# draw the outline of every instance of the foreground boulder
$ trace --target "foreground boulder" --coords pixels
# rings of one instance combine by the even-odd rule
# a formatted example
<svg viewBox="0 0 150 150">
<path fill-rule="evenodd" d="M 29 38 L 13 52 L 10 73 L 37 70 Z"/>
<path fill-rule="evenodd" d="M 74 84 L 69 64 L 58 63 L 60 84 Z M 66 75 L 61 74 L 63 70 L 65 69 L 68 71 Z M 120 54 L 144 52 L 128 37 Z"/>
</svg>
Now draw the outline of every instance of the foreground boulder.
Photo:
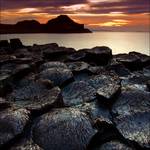
<svg viewBox="0 0 150 150">
<path fill-rule="evenodd" d="M 10 39 L 10 44 L 11 48 L 15 50 L 16 49 L 23 48 L 24 47 L 21 41 L 19 41 L 21 40 L 17 38 L 15 39 Z"/>
<path fill-rule="evenodd" d="M 39 78 L 41 79 L 45 79 L 43 80 L 47 79 L 52 81 L 55 87 L 56 86 L 61 86 L 70 81 L 71 80 L 73 80 L 73 76 L 72 72 L 68 69 L 58 68 L 50 68 L 48 69 L 47 69 L 39 73 Z"/>
<path fill-rule="evenodd" d="M 128 146 L 120 142 L 120 141 L 115 140 L 113 141 L 107 142 L 103 144 L 98 148 L 93 149 L 95 150 L 135 150 L 135 149 Z"/>
<path fill-rule="evenodd" d="M 32 134 L 33 132 L 33 138 L 34 142 L 38 144 L 41 147 L 46 150 L 52 149 L 53 150 L 80 150 L 85 150 L 89 142 L 94 135 L 95 131 L 92 127 L 89 120 L 85 114 L 75 109 L 68 108 L 64 109 L 57 109 L 42 116 L 37 119 L 34 124 Z"/>
<path fill-rule="evenodd" d="M 0 111 L 3 109 L 10 107 L 11 105 L 9 102 L 4 99 L 0 97 Z"/>
<path fill-rule="evenodd" d="M 150 79 L 150 76 L 148 75 L 144 75 L 143 71 L 136 71 L 138 72 L 133 72 L 131 75 L 126 78 L 123 79 L 121 83 L 122 85 L 122 87 L 128 87 L 138 89 L 145 91 L 149 90 L 147 88 L 147 84 Z"/>
<path fill-rule="evenodd" d="M 102 65 L 107 65 L 110 60 L 112 57 L 112 50 L 108 47 L 102 46 L 100 47 L 95 47 L 87 51 L 87 60 L 89 61 L 93 61 L 97 64 Z"/>
<path fill-rule="evenodd" d="M 111 60 L 112 56 L 112 50 L 108 47 L 103 46 L 99 47 L 95 47 L 91 49 L 82 49 L 73 54 L 69 56 L 69 60 L 74 61 L 84 61 L 92 63 L 95 63 L 99 65 L 107 65 L 110 60 Z"/>
<path fill-rule="evenodd" d="M 36 144 L 31 140 L 24 139 L 22 140 L 10 148 L 10 150 L 45 150 L 43 149 Z"/>
<path fill-rule="evenodd" d="M 0 40 L 0 54 L 7 54 L 12 52 L 10 45 L 8 41 L 9 40 Z"/>
<path fill-rule="evenodd" d="M 126 54 L 117 54 L 119 55 L 115 55 L 114 57 L 117 61 L 121 63 L 127 68 L 132 71 L 139 70 L 143 69 L 142 68 L 142 64 L 140 58 L 135 56 L 136 55 L 131 55 L 133 56 Z"/>
<path fill-rule="evenodd" d="M 56 47 L 58 48 L 55 47 L 53 48 L 48 48 L 43 51 L 43 55 L 44 59 L 47 59 L 51 61 L 60 60 L 64 60 L 65 56 L 66 56 L 75 52 L 75 49 L 71 48 L 61 47 Z"/>
<path fill-rule="evenodd" d="M 127 115 L 124 117 L 119 118 L 119 117 L 115 119 L 116 126 L 119 131 L 123 136 L 125 139 L 136 142 L 137 143 L 142 147 L 145 148 L 150 148 L 150 138 L 149 140 L 150 134 L 149 129 L 150 125 L 150 121 L 149 123 L 150 117 L 150 112 L 141 112 L 143 113 L 138 113 L 131 115 Z"/>
<path fill-rule="evenodd" d="M 65 87 L 63 88 L 62 92 L 64 103 L 66 106 L 70 106 L 80 104 L 87 102 L 94 101 L 92 100 L 96 99 L 96 90 L 86 82 L 84 81 L 76 81 L 72 83 L 71 83 Z"/>
<path fill-rule="evenodd" d="M 139 90 L 133 90 L 129 89 L 124 91 L 123 91 L 120 97 L 113 106 L 113 109 L 112 109 L 114 116 L 114 121 L 116 124 L 116 126 L 120 133 L 127 139 L 138 143 L 141 147 L 146 148 L 150 148 L 150 138 L 149 140 L 150 134 L 149 129 L 150 125 L 150 121 L 149 123 L 150 117 L 150 93 Z"/>
<path fill-rule="evenodd" d="M 50 61 L 52 62 L 47 62 L 41 65 L 40 68 L 41 71 L 44 70 L 52 68 L 57 68 L 68 69 L 67 65 L 64 64 L 64 63 L 57 61 Z"/>
<path fill-rule="evenodd" d="M 73 72 L 76 73 L 81 72 L 88 71 L 88 69 L 90 65 L 87 63 L 80 61 L 79 62 L 75 62 L 67 63 L 68 68 Z"/>
<path fill-rule="evenodd" d="M 98 103 L 98 101 L 93 101 L 95 102 L 86 103 L 75 106 L 75 108 L 77 108 L 81 111 L 87 114 L 92 121 L 93 125 L 97 128 L 101 130 L 107 126 L 111 126 L 113 124 L 112 122 L 112 118 L 108 109 L 107 109 Z"/>
<path fill-rule="evenodd" d="M 25 127 L 29 121 L 29 117 L 30 113 L 25 109 L 20 109 L 10 108 L 12 109 L 8 109 L 1 111 L 0 112 L 0 145 L 1 147 L 4 143 L 5 144 L 16 137 L 17 136 L 21 134 L 24 130 Z"/>
<path fill-rule="evenodd" d="M 41 81 L 37 82 L 32 82 L 28 85 L 21 88 L 15 90 L 8 96 L 8 100 L 12 102 L 16 105 L 20 107 L 26 108 L 27 109 L 33 112 L 34 111 L 43 111 L 49 109 L 53 107 L 60 107 L 63 105 L 63 101 L 61 95 L 61 91 L 58 86 L 51 89 L 48 86 L 47 88 L 47 85 L 52 83 L 46 82 L 40 83 L 43 81 L 39 82 Z M 48 85 L 50 86 L 52 85 Z"/>
<path fill-rule="evenodd" d="M 120 94 L 121 91 L 120 80 L 116 75 L 110 73 L 106 74 L 105 73 L 95 76 L 91 77 L 89 81 L 88 80 L 89 85 L 95 89 L 96 89 L 96 91 L 98 98 L 100 102 L 100 103 L 111 105 L 116 97 Z"/>
<path fill-rule="evenodd" d="M 143 68 L 144 67 L 145 67 L 149 65 L 150 63 L 150 56 L 147 56 L 147 55 L 136 52 L 130 52 L 129 55 L 130 55 L 134 57 L 135 57 L 135 56 L 141 60 Z"/>
</svg>

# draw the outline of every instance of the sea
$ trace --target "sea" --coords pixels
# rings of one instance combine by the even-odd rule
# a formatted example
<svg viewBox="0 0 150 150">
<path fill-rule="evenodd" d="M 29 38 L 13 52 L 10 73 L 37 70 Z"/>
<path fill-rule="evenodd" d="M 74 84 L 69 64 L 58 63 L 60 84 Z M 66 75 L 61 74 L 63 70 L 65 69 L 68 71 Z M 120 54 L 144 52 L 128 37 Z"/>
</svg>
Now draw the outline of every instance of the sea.
<svg viewBox="0 0 150 150">
<path fill-rule="evenodd" d="M 85 48 L 91 48 L 97 46 L 107 46 L 111 48 L 113 53 L 113 54 L 124 53 L 128 53 L 132 51 L 134 51 L 149 55 L 150 55 L 150 32 L 93 32 L 93 33 L 73 34 L 40 34 L 1 34 L 0 36 L 0 40 L 8 40 L 14 38 L 20 38 L 23 44 L 26 45 L 40 44 L 55 43 L 59 44 L 60 46 L 71 47 L 76 48 L 74 49 L 79 50 Z"/>
</svg>

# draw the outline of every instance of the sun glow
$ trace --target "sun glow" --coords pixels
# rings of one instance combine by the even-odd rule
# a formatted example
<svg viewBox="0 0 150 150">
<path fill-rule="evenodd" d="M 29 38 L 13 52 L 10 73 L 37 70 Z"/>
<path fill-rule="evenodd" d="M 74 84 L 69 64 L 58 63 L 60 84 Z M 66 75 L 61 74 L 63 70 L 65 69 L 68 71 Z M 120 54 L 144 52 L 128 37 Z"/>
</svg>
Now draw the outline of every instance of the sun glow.
<svg viewBox="0 0 150 150">
<path fill-rule="evenodd" d="M 85 4 L 75 4 L 77 5 L 64 6 L 60 7 L 63 9 L 67 11 L 73 11 L 82 10 L 80 9 L 88 10 L 89 9 L 89 5 Z"/>
<path fill-rule="evenodd" d="M 21 9 L 17 12 L 22 13 L 27 13 L 39 11 L 38 10 L 37 8 L 24 8 L 22 9 Z"/>
</svg>

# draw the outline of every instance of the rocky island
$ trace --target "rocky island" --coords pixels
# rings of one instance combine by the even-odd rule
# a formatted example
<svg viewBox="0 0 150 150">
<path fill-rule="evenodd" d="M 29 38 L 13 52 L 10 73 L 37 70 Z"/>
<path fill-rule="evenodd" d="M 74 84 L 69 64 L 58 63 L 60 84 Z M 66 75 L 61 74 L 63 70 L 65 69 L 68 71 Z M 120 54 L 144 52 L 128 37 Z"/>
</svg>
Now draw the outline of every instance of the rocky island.
<svg viewBox="0 0 150 150">
<path fill-rule="evenodd" d="M 77 51 L 73 48 L 60 47 L 58 44 L 54 43 L 42 45 L 24 46 L 19 39 L 11 39 L 10 42 L 6 40 L 0 41 L 0 149 L 21 150 L 84 150 L 145 150 L 150 148 L 150 60 L 150 56 L 134 52 L 127 54 L 122 54 L 112 55 L 112 51 L 109 47 L 103 46 L 98 46 L 91 49 L 84 49 Z M 53 20 L 48 23 L 52 24 Z"/>
<path fill-rule="evenodd" d="M 40 24 L 38 21 L 34 20 L 27 20 L 21 21 L 13 25 L 11 24 L 0 24 L 0 34 L 5 34 L 22 33 L 90 33 L 92 32 L 88 29 L 84 28 L 84 24 L 81 24 L 77 23 L 70 18 L 66 15 L 61 15 L 56 18 L 50 20 L 45 24 Z"/>
</svg>

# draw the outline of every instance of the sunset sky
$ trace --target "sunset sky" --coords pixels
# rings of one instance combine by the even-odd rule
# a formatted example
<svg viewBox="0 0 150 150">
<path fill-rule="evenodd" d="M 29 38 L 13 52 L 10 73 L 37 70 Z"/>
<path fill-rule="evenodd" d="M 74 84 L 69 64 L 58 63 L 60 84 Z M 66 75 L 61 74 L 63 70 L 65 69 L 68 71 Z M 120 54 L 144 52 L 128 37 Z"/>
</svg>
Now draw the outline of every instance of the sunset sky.
<svg viewBox="0 0 150 150">
<path fill-rule="evenodd" d="M 13 24 L 21 20 L 29 20 L 33 19 L 37 20 L 41 23 L 46 23 L 50 19 L 55 17 L 61 14 L 66 14 L 76 21 L 80 23 L 84 23 L 88 28 L 95 30 L 103 30 L 126 31 L 146 31 L 150 30 L 149 28 L 150 24 L 150 0 L 0 0 L 0 23 L 9 23 Z"/>
</svg>

